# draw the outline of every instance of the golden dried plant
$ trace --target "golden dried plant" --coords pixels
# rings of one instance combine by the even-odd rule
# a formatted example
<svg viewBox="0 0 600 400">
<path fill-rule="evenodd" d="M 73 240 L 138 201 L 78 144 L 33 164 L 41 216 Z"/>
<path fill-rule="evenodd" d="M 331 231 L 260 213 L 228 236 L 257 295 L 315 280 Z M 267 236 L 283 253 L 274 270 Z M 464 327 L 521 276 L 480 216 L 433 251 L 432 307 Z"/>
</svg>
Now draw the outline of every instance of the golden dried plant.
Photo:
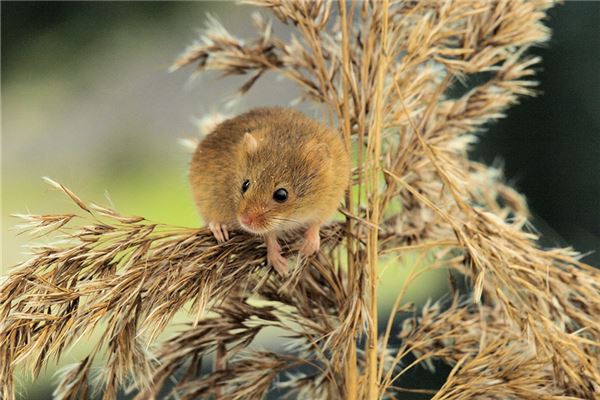
<svg viewBox="0 0 600 400">
<path fill-rule="evenodd" d="M 255 13 L 256 38 L 242 41 L 211 18 L 199 42 L 189 47 L 172 68 L 195 64 L 197 73 L 213 70 L 228 75 L 251 75 L 239 92 L 244 95 L 267 71 L 292 80 L 301 92 L 301 99 L 316 106 L 323 119 L 336 126 L 355 156 L 352 191 L 345 197 L 344 222 L 331 224 L 322 233 L 324 245 L 318 255 L 299 265 L 285 282 L 265 268 L 265 250 L 258 239 L 240 233 L 218 246 L 206 229 L 178 228 L 151 223 L 140 217 L 125 217 L 111 209 L 85 203 L 66 187 L 48 180 L 74 201 L 82 212 L 62 215 L 22 215 L 24 231 L 58 238 L 55 242 L 33 248 L 33 258 L 12 270 L 0 287 L 0 381 L 3 399 L 14 398 L 14 367 L 29 361 L 34 377 L 48 361 L 97 328 L 104 330 L 97 345 L 85 359 L 65 370 L 55 392 L 56 398 L 75 399 L 88 397 L 93 363 L 103 365 L 95 386 L 104 399 L 115 399 L 119 390 L 132 390 L 140 400 L 168 394 L 176 398 L 191 399 L 213 395 L 223 399 L 260 399 L 270 390 L 291 398 L 363 399 L 394 398 L 411 389 L 398 386 L 402 377 L 417 365 L 431 366 L 434 359 L 454 367 L 444 385 L 432 395 L 434 399 L 591 399 L 600 397 L 600 272 L 578 261 L 579 254 L 570 249 L 542 249 L 527 224 L 528 212 L 524 197 L 502 182 L 501 172 L 468 159 L 469 146 L 486 123 L 498 118 L 521 97 L 534 94 L 533 68 L 540 60 L 527 54 L 529 49 L 549 38 L 543 22 L 550 0 L 368 1 L 364 2 L 253 0 L 247 2 L 270 12 L 293 32 L 289 41 L 276 36 L 272 22 Z M 427 266 L 412 273 L 400 288 L 383 332 L 377 329 L 378 257 L 414 252 Z M 406 290 L 419 273 L 446 267 L 467 277 L 472 284 L 469 295 L 454 293 L 449 302 L 438 301 L 417 312 L 405 299 Z M 258 351 L 248 346 L 266 328 L 279 328 L 287 339 L 286 349 Z M 195 321 L 165 342 L 157 339 L 177 312 L 188 307 Z M 398 325 L 398 313 L 414 313 Z M 294 253 L 296 237 L 290 237 L 288 252 Z M 209 356 L 216 358 L 215 368 L 206 368 Z M 468 88 L 462 92 L 455 90 L 459 82 Z"/>
</svg>

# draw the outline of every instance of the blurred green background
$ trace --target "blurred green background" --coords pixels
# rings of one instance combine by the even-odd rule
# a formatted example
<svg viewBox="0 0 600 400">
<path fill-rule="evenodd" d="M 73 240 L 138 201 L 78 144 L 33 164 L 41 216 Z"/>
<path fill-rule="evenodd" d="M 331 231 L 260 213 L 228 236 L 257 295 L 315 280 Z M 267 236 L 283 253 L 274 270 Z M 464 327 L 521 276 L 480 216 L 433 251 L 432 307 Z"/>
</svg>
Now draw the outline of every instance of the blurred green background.
<svg viewBox="0 0 600 400">
<path fill-rule="evenodd" d="M 69 201 L 40 181 L 46 175 L 70 187 L 85 200 L 112 204 L 124 214 L 139 214 L 156 221 L 194 227 L 200 223 L 191 200 L 186 177 L 189 154 L 176 140 L 198 135 L 194 120 L 214 111 L 220 111 L 243 80 L 236 78 L 217 81 L 212 74 L 191 82 L 189 70 L 170 74 L 166 70 L 175 57 L 197 37 L 196 30 L 203 26 L 209 11 L 237 36 L 246 37 L 254 32 L 249 24 L 252 8 L 224 2 L 1 2 L 2 164 L 1 273 L 25 258 L 23 246 L 27 241 L 9 228 L 16 222 L 8 215 L 28 211 L 35 213 L 62 212 L 73 210 Z M 538 77 L 544 95 L 527 100 L 507 113 L 509 117 L 490 127 L 473 153 L 473 158 L 490 163 L 502 159 L 508 177 L 527 197 L 535 216 L 534 224 L 544 235 L 544 245 L 572 245 L 582 253 L 600 249 L 600 113 L 600 2 L 569 2 L 550 11 L 549 24 L 555 32 L 549 46 L 533 50 L 544 58 Z M 229 112 L 238 112 L 254 106 L 287 104 L 297 93 L 289 83 L 268 78 L 263 80 Z M 424 277 L 409 295 L 421 305 L 428 297 L 438 297 L 445 289 L 447 276 L 442 270 Z M 381 294 L 383 316 L 408 269 L 388 267 Z M 24 384 L 24 398 L 48 398 L 49 377 L 55 370 L 51 368 L 34 384 Z M 74 362 L 85 353 L 82 346 L 65 357 L 65 362 Z M 588 255 L 584 260 L 599 266 L 599 254 Z"/>
</svg>

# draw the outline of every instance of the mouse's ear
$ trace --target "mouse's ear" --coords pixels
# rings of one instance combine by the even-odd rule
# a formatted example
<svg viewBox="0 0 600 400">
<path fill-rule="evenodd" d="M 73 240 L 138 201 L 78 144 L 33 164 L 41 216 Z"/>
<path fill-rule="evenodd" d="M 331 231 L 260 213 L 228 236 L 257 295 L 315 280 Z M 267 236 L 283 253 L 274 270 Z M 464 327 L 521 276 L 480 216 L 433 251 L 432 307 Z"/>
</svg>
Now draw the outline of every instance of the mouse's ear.
<svg viewBox="0 0 600 400">
<path fill-rule="evenodd" d="M 258 145 L 259 143 L 256 137 L 251 134 L 250 132 L 246 132 L 242 140 L 243 146 L 245 150 L 249 153 L 253 153 L 258 149 Z"/>
<path fill-rule="evenodd" d="M 328 168 L 331 164 L 332 160 L 332 156 L 329 147 L 326 143 L 319 143 L 316 139 L 312 139 L 306 146 L 306 154 L 309 155 L 309 159 L 313 160 L 318 163 L 321 167 Z"/>
</svg>

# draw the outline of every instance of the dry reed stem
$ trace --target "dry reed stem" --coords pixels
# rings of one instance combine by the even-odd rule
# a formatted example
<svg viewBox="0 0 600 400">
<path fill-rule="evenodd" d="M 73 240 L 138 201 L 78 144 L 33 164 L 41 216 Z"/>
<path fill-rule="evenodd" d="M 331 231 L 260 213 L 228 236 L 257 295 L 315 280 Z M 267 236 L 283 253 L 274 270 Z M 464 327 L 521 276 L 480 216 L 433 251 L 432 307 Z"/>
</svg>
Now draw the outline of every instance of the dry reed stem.
<svg viewBox="0 0 600 400">
<path fill-rule="evenodd" d="M 253 18 L 259 33 L 253 40 L 238 40 L 212 17 L 199 42 L 189 47 L 173 66 L 173 70 L 195 63 L 197 72 L 219 71 L 226 75 L 251 75 L 239 92 L 245 93 L 269 70 L 299 85 L 302 100 L 318 105 L 324 119 L 336 125 L 356 157 L 352 194 L 346 197 L 343 222 L 324 229 L 322 252 L 309 260 L 302 260 L 286 283 L 264 268 L 264 249 L 258 239 L 239 234 L 218 246 L 206 230 L 168 227 L 81 201 L 73 192 L 54 182 L 81 210 L 77 213 L 49 215 L 20 215 L 23 228 L 35 235 L 62 239 L 33 249 L 33 258 L 12 270 L 0 286 L 0 377 L 3 399 L 14 398 L 13 370 L 28 361 L 34 377 L 51 357 L 60 357 L 68 347 L 95 329 L 107 326 L 97 346 L 81 362 L 66 370 L 55 393 L 58 398 L 77 399 L 89 392 L 93 364 L 103 363 L 96 387 L 106 399 L 114 399 L 118 388 L 130 388 L 140 398 L 155 398 L 161 390 L 182 398 L 215 395 L 227 399 L 260 398 L 274 387 L 291 398 L 396 398 L 406 390 L 425 391 L 406 387 L 401 379 L 416 365 L 432 366 L 435 359 L 453 366 L 452 372 L 434 399 L 591 399 L 600 397 L 600 272 L 578 261 L 580 254 L 570 249 L 541 249 L 527 222 L 529 214 L 524 198 L 503 182 L 501 171 L 469 160 L 468 149 L 484 125 L 500 117 L 522 96 L 534 94 L 535 81 L 530 80 L 539 59 L 528 56 L 528 49 L 545 41 L 549 33 L 543 22 L 550 0 L 466 0 L 359 2 L 253 0 L 248 2 L 270 12 L 293 32 L 288 42 L 277 37 L 273 23 L 258 14 Z M 414 252 L 425 270 L 446 267 L 463 274 L 473 283 L 469 297 L 453 294 L 451 302 L 438 301 L 418 311 L 403 297 L 419 271 L 398 287 L 398 295 L 381 338 L 377 333 L 377 258 L 382 255 L 397 257 Z M 249 349 L 257 334 L 273 327 L 284 331 L 288 342 L 284 351 Z M 178 311 L 187 307 L 196 321 L 165 342 L 155 340 Z M 217 352 L 228 360 L 212 372 L 205 361 Z M 397 329 L 397 314 L 414 313 Z M 289 237 L 292 255 L 296 237 Z M 106 361 L 97 357 L 106 348 Z"/>
<path fill-rule="evenodd" d="M 340 16 L 342 47 L 342 64 L 343 72 L 341 81 L 343 93 L 348 93 L 350 88 L 350 84 L 349 80 L 351 75 L 349 68 L 350 62 L 349 35 L 346 1 L 338 1 Z M 345 369 L 344 373 L 346 385 L 346 395 L 348 400 L 356 400 L 358 388 L 358 376 L 356 354 L 356 338 L 354 338 L 350 345 L 344 365 Z M 348 292 L 353 291 L 351 286 L 355 279 L 356 273 L 353 253 L 354 249 L 353 247 L 352 232 L 354 231 L 352 218 L 346 218 L 346 225 L 347 239 L 346 256 L 348 261 L 347 270 L 348 271 L 347 288 Z M 350 122 L 350 118 L 344 118 L 342 126 L 344 140 L 348 153 L 351 154 L 352 150 L 352 134 Z M 348 210 L 354 210 L 353 197 L 350 191 L 347 191 L 345 197 L 345 205 Z M 349 117 L 349 100 L 347 96 L 343 96 L 342 103 L 342 114 Z"/>
<path fill-rule="evenodd" d="M 368 184 L 366 188 L 366 195 L 369 200 L 366 209 L 370 224 L 367 236 L 368 245 L 367 251 L 369 274 L 369 323 L 367 333 L 367 371 L 366 375 L 368 388 L 367 399 L 375 400 L 379 397 L 378 376 L 378 315 L 377 290 L 379 278 L 378 263 L 379 246 L 378 242 L 380 214 L 380 193 L 379 184 L 382 167 L 380 163 L 381 153 L 381 141 L 384 115 L 383 114 L 383 92 L 385 80 L 387 73 L 387 65 L 389 61 L 387 57 L 388 13 L 389 1 L 384 0 L 382 4 L 381 23 L 381 32 L 379 36 L 381 43 L 377 65 L 373 118 L 367 145 L 369 172 Z"/>
</svg>

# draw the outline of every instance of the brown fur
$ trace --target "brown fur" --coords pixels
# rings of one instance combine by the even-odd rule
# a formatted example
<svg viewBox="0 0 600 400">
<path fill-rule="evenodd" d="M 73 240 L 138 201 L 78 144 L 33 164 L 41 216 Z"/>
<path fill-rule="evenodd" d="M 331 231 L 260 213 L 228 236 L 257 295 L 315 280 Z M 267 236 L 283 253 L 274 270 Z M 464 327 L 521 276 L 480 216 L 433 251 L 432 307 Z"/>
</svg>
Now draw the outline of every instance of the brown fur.
<svg viewBox="0 0 600 400">
<path fill-rule="evenodd" d="M 213 222 L 239 228 L 238 218 L 240 214 L 254 210 L 264 212 L 265 218 L 264 232 L 281 231 L 313 223 L 323 223 L 335 212 L 348 185 L 350 173 L 350 160 L 340 136 L 334 131 L 295 110 L 283 108 L 258 108 L 222 123 L 200 143 L 192 159 L 189 177 L 195 201 L 206 223 Z M 278 203 L 272 199 L 274 191 L 282 187 L 288 190 L 289 196 L 285 203 Z M 241 185 L 246 178 L 252 181 L 247 191 L 242 194 Z M 251 138 L 245 137 L 246 132 L 250 134 Z"/>
</svg>

